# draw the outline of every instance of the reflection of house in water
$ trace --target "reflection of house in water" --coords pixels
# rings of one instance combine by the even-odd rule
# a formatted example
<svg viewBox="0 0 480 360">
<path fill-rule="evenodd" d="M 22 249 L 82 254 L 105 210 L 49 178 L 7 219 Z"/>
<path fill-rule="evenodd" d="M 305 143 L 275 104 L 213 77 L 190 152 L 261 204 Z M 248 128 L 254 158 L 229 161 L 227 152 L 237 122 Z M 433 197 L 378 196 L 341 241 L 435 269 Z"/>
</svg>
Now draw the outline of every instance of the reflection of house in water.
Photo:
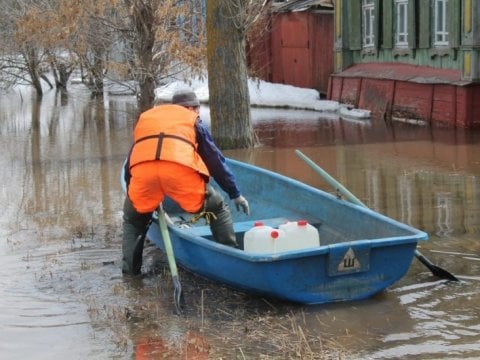
<svg viewBox="0 0 480 360">
<path fill-rule="evenodd" d="M 480 1 L 442 0 L 386 0 L 336 0 L 335 5 L 335 70 L 329 85 L 328 98 L 370 110 L 388 119 L 421 120 L 450 127 L 480 128 L 480 103 L 474 99 L 480 97 Z"/>
<path fill-rule="evenodd" d="M 450 144 L 428 143 L 420 144 L 416 142 L 412 150 L 408 144 L 394 146 L 390 155 L 387 147 L 382 146 L 382 159 L 380 164 L 377 156 L 358 155 L 354 150 L 340 156 L 345 160 L 346 178 L 352 181 L 348 186 L 352 192 L 359 194 L 365 194 L 362 199 L 369 207 L 382 213 L 388 211 L 388 215 L 400 221 L 422 229 L 433 235 L 444 237 L 462 235 L 466 233 L 473 234 L 480 232 L 480 177 L 471 174 L 473 170 L 466 170 L 461 164 L 472 164 L 473 153 L 470 160 L 466 154 L 447 156 L 443 155 L 449 153 L 456 153 Z M 425 159 L 422 155 L 422 163 L 416 164 L 408 152 L 413 151 L 420 151 L 424 154 L 432 154 L 428 165 L 424 165 Z M 365 168 L 365 172 L 360 175 L 354 171 L 358 167 Z M 458 165 L 463 171 L 456 171 L 451 168 Z M 359 166 L 359 162 L 365 163 Z"/>
<path fill-rule="evenodd" d="M 434 207 L 436 214 L 437 225 L 436 234 L 440 236 L 445 236 L 452 232 L 452 215 L 451 217 L 452 207 L 453 207 L 451 193 L 447 192 L 440 191 L 435 194 L 436 203 Z"/>
<path fill-rule="evenodd" d="M 412 192 L 414 190 L 414 186 L 412 177 L 406 174 L 398 175 L 398 186 L 399 206 L 399 210 L 400 216 L 399 220 L 403 222 L 408 224 L 412 224 L 412 217 L 414 209 L 412 203 L 413 199 Z"/>
<path fill-rule="evenodd" d="M 271 125 L 262 124 L 270 129 L 272 142 L 285 141 L 285 146 L 275 146 L 275 151 L 270 150 L 267 144 L 262 150 L 251 154 L 247 161 L 266 168 L 272 168 L 277 171 L 334 194 L 334 190 L 312 171 L 294 154 L 293 148 L 300 146 L 306 150 L 305 154 L 333 176 L 371 209 L 440 237 L 452 237 L 480 233 L 480 177 L 471 174 L 477 172 L 470 167 L 479 154 L 461 154 L 453 149 L 454 145 L 442 143 L 416 142 L 414 146 L 407 142 L 388 145 L 384 143 L 370 143 L 359 146 L 352 144 L 341 146 L 332 143 L 336 139 L 333 135 L 331 146 L 323 139 L 321 148 L 310 144 L 301 144 L 305 139 L 314 142 L 313 132 L 301 130 L 295 132 L 287 131 L 279 138 L 274 138 L 279 134 Z M 423 154 L 416 160 L 410 153 L 414 151 Z M 454 167 L 464 169 L 455 172 Z M 331 126 L 335 121 L 327 121 Z M 320 121 L 314 125 L 319 126 Z"/>
<path fill-rule="evenodd" d="M 364 143 L 371 125 L 370 121 L 365 120 L 359 121 L 342 119 L 335 115 L 311 111 L 304 111 L 304 118 L 292 118 L 277 116 L 270 120 L 258 121 L 254 121 L 254 126 L 255 132 L 263 146 L 272 146 L 276 148 L 299 146 L 312 146 L 321 144 L 350 143 Z"/>
</svg>

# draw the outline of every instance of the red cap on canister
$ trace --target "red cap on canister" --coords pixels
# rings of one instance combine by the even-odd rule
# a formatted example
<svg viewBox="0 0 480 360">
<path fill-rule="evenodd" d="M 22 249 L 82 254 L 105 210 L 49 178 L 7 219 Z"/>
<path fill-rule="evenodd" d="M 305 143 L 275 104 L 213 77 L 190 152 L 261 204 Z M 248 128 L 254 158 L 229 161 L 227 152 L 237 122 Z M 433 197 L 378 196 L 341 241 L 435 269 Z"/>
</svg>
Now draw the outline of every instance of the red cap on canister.
<svg viewBox="0 0 480 360">
<path fill-rule="evenodd" d="M 270 235 L 272 235 L 270 236 L 274 239 L 278 238 L 279 234 L 280 233 L 276 230 L 273 230 Z"/>
<path fill-rule="evenodd" d="M 298 220 L 297 223 L 298 226 L 306 226 L 308 222 L 305 220 Z"/>
<path fill-rule="evenodd" d="M 264 226 L 264 223 L 260 221 L 256 221 L 254 224 L 255 227 L 260 226 Z"/>
</svg>

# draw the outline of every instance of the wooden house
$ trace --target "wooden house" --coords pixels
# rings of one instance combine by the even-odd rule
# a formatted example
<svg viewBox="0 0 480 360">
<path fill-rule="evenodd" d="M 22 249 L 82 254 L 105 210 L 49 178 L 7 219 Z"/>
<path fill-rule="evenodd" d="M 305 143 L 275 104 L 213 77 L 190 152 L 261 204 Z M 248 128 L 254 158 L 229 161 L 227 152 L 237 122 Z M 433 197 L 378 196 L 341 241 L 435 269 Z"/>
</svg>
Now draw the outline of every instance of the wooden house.
<svg viewBox="0 0 480 360">
<path fill-rule="evenodd" d="M 335 0 L 335 69 L 330 79 L 327 98 L 361 108 L 368 109 L 388 119 L 425 121 L 434 125 L 453 127 L 475 128 L 480 127 L 480 73 L 480 1 L 470 0 Z"/>
<path fill-rule="evenodd" d="M 251 41 L 247 50 L 249 67 L 259 78 L 270 82 L 287 84 L 299 87 L 316 89 L 322 94 L 327 95 L 329 78 L 334 69 L 333 57 L 334 17 L 333 0 L 293 0 L 283 1 L 277 0 L 271 2 L 271 17 L 266 31 Z"/>
</svg>

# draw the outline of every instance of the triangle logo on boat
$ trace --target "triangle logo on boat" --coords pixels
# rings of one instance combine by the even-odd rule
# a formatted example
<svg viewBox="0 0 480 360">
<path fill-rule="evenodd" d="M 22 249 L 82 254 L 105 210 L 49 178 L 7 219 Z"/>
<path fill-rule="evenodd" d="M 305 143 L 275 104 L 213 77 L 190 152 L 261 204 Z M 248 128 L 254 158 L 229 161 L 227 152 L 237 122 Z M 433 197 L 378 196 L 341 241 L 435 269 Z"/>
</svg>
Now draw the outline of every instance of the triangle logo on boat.
<svg viewBox="0 0 480 360">
<path fill-rule="evenodd" d="M 350 247 L 345 254 L 343 258 L 338 265 L 338 268 L 337 268 L 339 272 L 350 271 L 357 271 L 361 269 L 361 266 L 360 262 L 352 248 Z"/>
</svg>

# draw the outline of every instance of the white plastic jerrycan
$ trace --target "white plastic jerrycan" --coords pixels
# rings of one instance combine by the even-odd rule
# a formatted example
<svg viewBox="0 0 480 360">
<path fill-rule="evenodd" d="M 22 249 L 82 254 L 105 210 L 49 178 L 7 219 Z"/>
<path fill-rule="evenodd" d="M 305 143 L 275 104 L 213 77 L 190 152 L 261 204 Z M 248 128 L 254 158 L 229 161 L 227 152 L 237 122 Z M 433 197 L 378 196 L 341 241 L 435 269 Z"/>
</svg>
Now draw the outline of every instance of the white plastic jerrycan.
<svg viewBox="0 0 480 360">
<path fill-rule="evenodd" d="M 299 221 L 287 222 L 280 225 L 278 229 L 284 231 L 284 236 L 276 243 L 277 247 L 276 248 L 277 252 L 298 250 L 307 248 L 320 247 L 320 239 L 318 231 L 314 226 L 310 224 L 305 220 L 297 220 Z"/>
<path fill-rule="evenodd" d="M 275 229 L 269 226 L 264 225 L 264 223 L 260 222 L 255 222 L 252 228 L 245 232 L 244 239 L 244 251 L 252 253 L 271 254 L 276 252 L 277 242 L 280 238 L 284 236 L 283 231 L 278 229 Z"/>
</svg>

